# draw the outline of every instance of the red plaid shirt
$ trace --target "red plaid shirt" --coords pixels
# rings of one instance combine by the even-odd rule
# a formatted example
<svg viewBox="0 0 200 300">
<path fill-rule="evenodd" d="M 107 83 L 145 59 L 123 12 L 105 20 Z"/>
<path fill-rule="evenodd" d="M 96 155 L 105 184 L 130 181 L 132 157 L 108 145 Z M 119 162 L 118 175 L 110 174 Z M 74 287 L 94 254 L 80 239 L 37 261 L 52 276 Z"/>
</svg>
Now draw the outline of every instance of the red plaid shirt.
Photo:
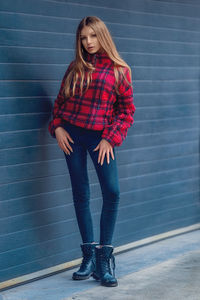
<svg viewBox="0 0 200 300">
<path fill-rule="evenodd" d="M 63 88 L 65 79 L 73 63 L 73 60 L 67 69 L 63 78 L 60 89 L 54 104 L 53 113 L 53 118 L 50 122 L 48 128 L 51 135 L 55 138 L 55 129 L 64 124 L 65 120 L 74 125 L 94 130 L 102 130 L 102 139 L 106 139 L 110 143 L 112 147 L 116 146 L 120 146 L 127 135 L 127 131 L 134 121 L 133 116 L 135 111 L 135 107 L 133 103 L 133 89 L 125 80 L 121 75 L 118 87 L 120 95 L 117 95 L 114 85 L 115 81 L 114 72 L 114 64 L 105 52 L 92 54 L 87 53 L 85 59 L 93 64 L 95 70 L 92 74 L 92 80 L 88 89 L 81 97 L 80 95 L 80 86 L 79 88 L 80 78 L 77 85 L 76 84 L 75 96 L 66 98 L 63 94 Z M 125 73 L 129 82 L 131 82 L 130 75 L 126 66 L 125 68 Z M 86 79 L 84 82 L 84 88 L 86 85 Z"/>
</svg>

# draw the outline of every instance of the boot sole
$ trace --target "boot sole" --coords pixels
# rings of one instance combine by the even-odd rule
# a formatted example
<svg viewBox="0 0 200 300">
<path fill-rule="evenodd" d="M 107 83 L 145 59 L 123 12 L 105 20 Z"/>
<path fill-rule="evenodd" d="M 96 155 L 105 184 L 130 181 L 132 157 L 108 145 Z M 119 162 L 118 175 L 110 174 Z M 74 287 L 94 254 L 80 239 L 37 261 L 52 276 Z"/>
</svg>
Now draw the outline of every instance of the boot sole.
<svg viewBox="0 0 200 300">
<path fill-rule="evenodd" d="M 93 275 L 91 274 L 87 276 L 73 276 L 72 279 L 75 280 L 84 280 L 88 279 Z"/>
<path fill-rule="evenodd" d="M 112 283 L 107 283 L 101 282 L 101 285 L 104 286 L 109 287 L 113 287 L 118 286 L 118 282 L 114 283 L 110 284 Z M 93 272 L 92 277 L 97 281 L 101 281 L 99 277 L 94 273 Z"/>
<path fill-rule="evenodd" d="M 118 283 L 112 283 L 114 284 L 106 283 L 101 282 L 102 287 L 103 286 L 110 287 L 114 287 L 118 286 Z"/>
</svg>

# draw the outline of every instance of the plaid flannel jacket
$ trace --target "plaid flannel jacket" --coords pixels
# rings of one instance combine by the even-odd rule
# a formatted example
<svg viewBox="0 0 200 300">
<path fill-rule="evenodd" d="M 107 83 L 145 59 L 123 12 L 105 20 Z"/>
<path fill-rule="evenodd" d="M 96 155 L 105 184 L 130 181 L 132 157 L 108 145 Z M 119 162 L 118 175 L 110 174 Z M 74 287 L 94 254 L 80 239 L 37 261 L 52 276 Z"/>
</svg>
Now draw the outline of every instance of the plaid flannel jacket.
<svg viewBox="0 0 200 300">
<path fill-rule="evenodd" d="M 120 146 L 127 135 L 128 128 L 132 125 L 134 121 L 133 116 L 136 108 L 133 103 L 133 89 L 125 80 L 121 75 L 118 87 L 120 94 L 118 96 L 115 90 L 114 64 L 105 51 L 104 53 L 86 54 L 85 57 L 86 61 L 89 61 L 95 68 L 92 74 L 92 80 L 88 89 L 81 97 L 80 94 L 80 78 L 76 87 L 74 96 L 66 98 L 63 93 L 63 89 L 65 80 L 74 61 L 72 61 L 66 71 L 61 84 L 60 89 L 54 104 L 53 113 L 53 118 L 49 123 L 48 129 L 51 135 L 55 138 L 55 129 L 65 123 L 65 120 L 74 125 L 94 130 L 102 130 L 102 139 L 106 139 L 110 143 L 112 147 L 116 146 Z M 125 75 L 129 82 L 131 82 L 130 74 L 125 66 Z M 84 88 L 86 85 L 86 79 L 84 82 Z"/>
</svg>

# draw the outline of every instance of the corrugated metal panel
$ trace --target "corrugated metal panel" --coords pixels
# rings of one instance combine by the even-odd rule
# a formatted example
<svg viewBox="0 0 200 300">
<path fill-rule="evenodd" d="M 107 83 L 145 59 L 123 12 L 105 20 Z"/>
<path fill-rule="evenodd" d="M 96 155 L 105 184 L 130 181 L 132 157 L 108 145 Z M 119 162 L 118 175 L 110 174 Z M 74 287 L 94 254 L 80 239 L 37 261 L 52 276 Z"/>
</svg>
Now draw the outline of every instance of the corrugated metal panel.
<svg viewBox="0 0 200 300">
<path fill-rule="evenodd" d="M 132 67 L 136 110 L 134 126 L 130 128 L 127 139 L 117 150 L 121 192 L 121 202 L 113 244 L 119 245 L 199 222 L 199 78 L 200 8 L 197 1 L 162 1 L 127 0 L 123 1 L 105 0 L 98 1 L 84 0 L 80 2 L 29 0 L 9 0 L 0 2 L 0 113 L 0 209 L 0 282 L 69 261 L 80 256 L 80 238 L 73 208 L 69 175 L 63 154 L 47 131 L 51 109 L 58 91 L 63 74 L 72 58 L 76 27 L 81 18 L 87 15 L 96 15 L 103 19 L 109 28 L 122 56 Z M 101 193 L 98 180 L 89 156 L 88 165 L 91 187 L 91 207 L 93 212 L 95 229 L 97 240 L 99 232 L 98 228 L 101 205 Z"/>
</svg>

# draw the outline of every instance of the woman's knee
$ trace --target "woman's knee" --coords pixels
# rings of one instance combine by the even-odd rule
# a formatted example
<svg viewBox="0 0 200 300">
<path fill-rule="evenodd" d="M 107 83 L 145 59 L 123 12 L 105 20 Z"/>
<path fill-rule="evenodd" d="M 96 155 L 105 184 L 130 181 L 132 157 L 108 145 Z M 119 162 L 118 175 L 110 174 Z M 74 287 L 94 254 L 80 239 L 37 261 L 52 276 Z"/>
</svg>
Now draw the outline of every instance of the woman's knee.
<svg viewBox="0 0 200 300">
<path fill-rule="evenodd" d="M 88 202 L 90 198 L 90 189 L 89 182 L 87 181 L 82 182 L 78 181 L 74 183 L 72 183 L 72 187 L 73 197 L 74 202 L 80 202 L 85 203 L 83 202 Z"/>
<path fill-rule="evenodd" d="M 116 186 L 108 186 L 103 188 L 102 193 L 104 198 L 109 199 L 109 201 L 113 202 L 111 201 L 113 201 L 117 202 L 115 201 L 119 201 L 120 195 L 120 191 L 118 185 Z"/>
</svg>

